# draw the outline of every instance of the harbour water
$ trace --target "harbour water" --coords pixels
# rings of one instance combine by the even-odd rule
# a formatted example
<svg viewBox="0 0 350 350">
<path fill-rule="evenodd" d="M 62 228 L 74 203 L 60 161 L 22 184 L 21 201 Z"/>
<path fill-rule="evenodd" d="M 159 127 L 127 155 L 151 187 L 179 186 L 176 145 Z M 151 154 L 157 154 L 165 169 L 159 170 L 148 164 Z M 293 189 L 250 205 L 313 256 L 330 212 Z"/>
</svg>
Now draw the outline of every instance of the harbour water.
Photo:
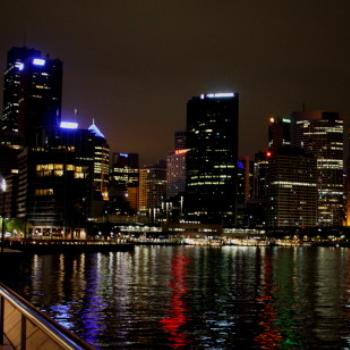
<svg viewBox="0 0 350 350">
<path fill-rule="evenodd" d="M 63 325 L 79 335 L 98 349 L 129 349 L 140 348 L 179 349 L 184 348 L 207 349 L 350 349 L 350 250 L 345 248 L 299 247 L 239 247 L 141 246 L 130 252 L 36 255 L 14 256 L 1 260 L 0 279 Z"/>
</svg>

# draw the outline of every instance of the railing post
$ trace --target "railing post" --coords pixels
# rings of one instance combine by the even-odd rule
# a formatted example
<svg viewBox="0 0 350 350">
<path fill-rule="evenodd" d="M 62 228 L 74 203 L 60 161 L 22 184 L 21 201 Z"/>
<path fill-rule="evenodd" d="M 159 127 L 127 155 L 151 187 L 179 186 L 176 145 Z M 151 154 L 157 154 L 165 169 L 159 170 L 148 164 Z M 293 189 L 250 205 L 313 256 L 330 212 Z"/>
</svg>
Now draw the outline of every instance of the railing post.
<svg viewBox="0 0 350 350">
<path fill-rule="evenodd" d="M 4 344 L 4 300 L 3 296 L 0 296 L 0 344 Z"/>
<path fill-rule="evenodd" d="M 20 349 L 22 350 L 26 350 L 26 318 L 22 313 L 21 318 L 21 336 Z"/>
</svg>

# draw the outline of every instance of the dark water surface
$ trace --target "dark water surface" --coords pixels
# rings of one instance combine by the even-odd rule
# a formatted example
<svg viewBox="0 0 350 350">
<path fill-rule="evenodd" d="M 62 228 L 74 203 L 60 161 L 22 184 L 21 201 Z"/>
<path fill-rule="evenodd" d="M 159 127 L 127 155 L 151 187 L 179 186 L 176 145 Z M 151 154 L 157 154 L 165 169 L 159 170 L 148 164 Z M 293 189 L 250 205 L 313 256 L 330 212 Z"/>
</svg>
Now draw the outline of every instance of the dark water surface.
<svg viewBox="0 0 350 350">
<path fill-rule="evenodd" d="M 179 246 L 181 247 L 136 247 L 133 253 L 126 252 L 67 255 L 30 255 L 21 259 L 17 257 L 1 264 L 0 279 L 5 282 L 64 326 L 75 332 L 98 348 L 121 349 L 145 348 L 150 349 L 188 348 L 233 349 L 350 349 L 350 250 L 341 248 L 256 248 L 236 247 L 208 248 Z"/>
</svg>

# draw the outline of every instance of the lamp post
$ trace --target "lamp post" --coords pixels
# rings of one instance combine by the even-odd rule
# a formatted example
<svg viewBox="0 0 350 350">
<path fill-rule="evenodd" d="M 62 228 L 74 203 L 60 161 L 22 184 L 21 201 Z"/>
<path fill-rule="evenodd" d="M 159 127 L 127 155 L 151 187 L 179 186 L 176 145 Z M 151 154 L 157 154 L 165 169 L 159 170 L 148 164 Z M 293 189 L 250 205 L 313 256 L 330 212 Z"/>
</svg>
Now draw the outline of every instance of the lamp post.
<svg viewBox="0 0 350 350">
<path fill-rule="evenodd" d="M 1 239 L 1 252 L 5 251 L 4 250 L 4 246 L 5 230 L 5 195 L 7 188 L 7 184 L 5 179 L 3 178 L 1 181 L 0 186 L 2 193 L 3 198 L 2 205 L 2 220 Z"/>
</svg>

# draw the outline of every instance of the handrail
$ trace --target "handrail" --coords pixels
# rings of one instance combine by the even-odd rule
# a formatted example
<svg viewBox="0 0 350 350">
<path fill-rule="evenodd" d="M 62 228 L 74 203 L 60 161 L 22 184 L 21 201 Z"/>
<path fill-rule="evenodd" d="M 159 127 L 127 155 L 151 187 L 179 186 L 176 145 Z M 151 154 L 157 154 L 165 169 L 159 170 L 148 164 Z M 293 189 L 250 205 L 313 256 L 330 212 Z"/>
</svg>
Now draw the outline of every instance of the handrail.
<svg viewBox="0 0 350 350">
<path fill-rule="evenodd" d="M 11 289 L 0 282 L 0 296 L 10 303 L 17 310 L 22 314 L 22 325 L 23 323 L 23 317 L 31 322 L 49 337 L 53 341 L 59 345 L 62 349 L 71 350 L 93 350 L 94 348 L 83 340 L 51 319 Z M 0 334 L 7 336 L 4 332 L 4 312 L 3 307 L 1 307 L 1 312 L 0 319 L 3 324 L 0 325 Z M 5 305 L 2 301 L 1 306 Z"/>
</svg>

